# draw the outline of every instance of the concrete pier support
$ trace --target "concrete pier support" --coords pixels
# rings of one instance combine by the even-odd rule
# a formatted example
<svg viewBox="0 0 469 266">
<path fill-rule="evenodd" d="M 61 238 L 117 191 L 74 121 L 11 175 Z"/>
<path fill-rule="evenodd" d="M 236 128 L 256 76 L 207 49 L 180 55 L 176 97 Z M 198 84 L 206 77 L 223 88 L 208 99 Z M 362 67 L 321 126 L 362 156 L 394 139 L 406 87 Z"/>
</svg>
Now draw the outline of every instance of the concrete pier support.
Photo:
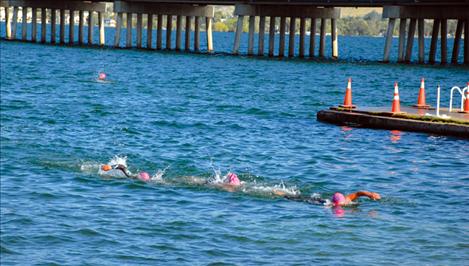
<svg viewBox="0 0 469 266">
<path fill-rule="evenodd" d="M 129 12 L 127 12 L 126 15 L 126 48 L 131 48 L 132 46 L 132 20 L 133 14 Z"/>
<path fill-rule="evenodd" d="M 104 46 L 105 42 L 105 34 L 104 21 L 103 12 L 98 12 L 98 17 L 99 35 L 99 44 L 100 46 Z"/>
<path fill-rule="evenodd" d="M 159 14 L 157 16 L 157 39 L 156 48 L 157 50 L 161 50 L 162 48 L 162 40 L 163 32 L 162 34 L 163 19 L 163 15 Z"/>
<path fill-rule="evenodd" d="M 195 17 L 194 26 L 194 50 L 195 52 L 199 52 L 200 50 L 200 17 L 198 16 Z"/>
<path fill-rule="evenodd" d="M 311 18 L 310 29 L 310 40 L 309 53 L 309 57 L 313 58 L 315 54 L 314 52 L 315 48 L 316 34 L 316 18 Z"/>
<path fill-rule="evenodd" d="M 235 35 L 234 45 L 233 52 L 235 55 L 239 53 L 239 49 L 240 45 L 241 36 L 243 29 L 244 16 L 240 16 L 242 15 L 238 16 L 237 25 Z"/>
<path fill-rule="evenodd" d="M 320 55 L 325 56 L 326 24 L 329 18 L 331 21 L 331 55 L 334 59 L 338 57 L 338 47 L 336 25 L 336 19 L 340 17 L 340 8 L 321 8 L 305 5 L 301 6 L 289 5 L 254 5 L 238 4 L 235 8 L 235 13 L 238 17 L 238 24 L 233 53 L 238 55 L 239 51 L 243 21 L 245 16 L 249 16 L 251 21 L 255 21 L 255 17 L 259 17 L 259 47 L 258 54 L 263 56 L 264 46 L 265 17 L 269 17 L 269 41 L 268 56 L 274 56 L 275 46 L 275 39 L 276 29 L 279 33 L 279 39 L 278 56 L 281 57 L 285 56 L 286 40 L 286 32 L 287 22 L 289 22 L 288 56 L 292 57 L 298 54 L 301 58 L 305 56 L 305 46 L 306 24 L 307 19 L 311 19 L 314 25 L 310 41 L 310 56 L 314 56 L 314 42 L 316 23 L 316 19 L 321 19 L 321 39 Z M 247 55 L 253 55 L 253 31 L 249 31 Z M 296 20 L 300 20 L 299 38 L 300 40 L 298 49 L 296 46 Z M 276 18 L 280 18 L 280 23 L 276 25 Z"/>
<path fill-rule="evenodd" d="M 45 43 L 46 41 L 46 37 L 47 23 L 46 25 L 47 10 L 46 8 L 42 8 L 41 11 L 41 43 Z"/>
<path fill-rule="evenodd" d="M 413 45 L 414 38 L 415 34 L 416 26 L 416 19 L 411 19 L 410 22 L 407 39 L 406 50 L 405 62 L 408 63 L 410 63 L 412 55 Z"/>
<path fill-rule="evenodd" d="M 259 56 L 263 56 L 264 54 L 264 46 L 265 28 L 265 16 L 261 16 L 259 20 L 259 24 L 258 43 L 258 54 Z"/>
<path fill-rule="evenodd" d="M 191 31 L 192 17 L 190 16 L 186 16 L 185 35 L 185 51 L 190 51 L 190 45 L 191 35 Z"/>
<path fill-rule="evenodd" d="M 55 44 L 56 42 L 56 30 L 57 18 L 56 20 L 57 10 L 55 9 L 51 9 L 51 29 L 50 42 L 51 44 Z"/>
<path fill-rule="evenodd" d="M 418 60 L 419 63 L 424 63 L 425 57 L 425 52 L 424 33 L 424 19 L 418 19 L 418 47 L 419 51 Z"/>
<path fill-rule="evenodd" d="M 85 11 L 81 10 L 79 12 L 79 24 L 78 41 L 79 45 L 83 45 L 84 41 L 84 12 Z"/>
<path fill-rule="evenodd" d="M 469 6 L 465 5 L 449 5 L 439 6 L 423 5 L 421 6 L 386 6 L 383 10 L 383 18 L 389 18 L 390 24 L 392 19 L 400 19 L 401 23 L 399 30 L 399 39 L 398 62 L 406 62 L 408 63 L 412 61 L 412 52 L 413 40 L 417 24 L 418 24 L 418 63 L 425 63 L 425 45 L 424 38 L 425 30 L 424 26 L 425 20 L 433 20 L 432 36 L 429 54 L 429 63 L 434 64 L 435 60 L 438 41 L 438 35 L 440 35 L 441 55 L 441 64 L 447 64 L 447 40 L 448 28 L 447 24 L 448 20 L 453 19 L 460 21 L 469 20 Z M 455 37 L 455 41 L 451 61 L 454 65 L 458 63 L 457 56 L 459 48 L 460 37 L 463 25 L 458 22 Z M 406 26 L 405 21 L 410 18 L 410 24 L 408 30 L 406 50 L 404 58 L 403 53 L 405 40 L 404 39 Z M 389 51 L 385 47 L 385 53 L 384 58 L 389 60 Z M 390 41 L 388 36 L 386 42 Z"/>
<path fill-rule="evenodd" d="M 461 39 L 464 23 L 464 21 L 462 20 L 458 20 L 454 40 L 452 55 L 451 63 L 453 64 L 457 64 L 458 62 L 459 48 L 459 44 Z"/>
<path fill-rule="evenodd" d="M 269 47 L 268 56 L 270 57 L 274 56 L 275 42 L 275 30 L 276 18 L 271 16 L 270 18 L 269 25 Z"/>
<path fill-rule="evenodd" d="M 394 28 L 395 20 L 394 18 L 390 18 L 388 24 L 385 43 L 384 52 L 383 62 L 389 62 L 390 50 L 391 50 L 392 40 Z"/>
<path fill-rule="evenodd" d="M 285 44 L 285 33 L 286 21 L 286 17 L 282 16 L 280 19 L 280 29 L 279 46 L 279 50 L 278 55 L 279 57 L 283 57 L 284 56 Z"/>
<path fill-rule="evenodd" d="M 93 11 L 88 11 L 88 17 L 87 21 L 88 27 L 88 37 L 87 39 L 88 45 L 92 45 L 93 43 L 93 34 L 94 26 Z"/>
<path fill-rule="evenodd" d="M 64 45 L 65 43 L 65 9 L 60 9 L 60 29 L 59 44 Z"/>
<path fill-rule="evenodd" d="M 32 23 L 31 28 L 31 40 L 32 42 L 36 42 L 37 36 L 37 8 L 33 7 L 32 9 L 31 22 Z"/>
<path fill-rule="evenodd" d="M 180 51 L 181 50 L 182 36 L 182 16 L 177 16 L 176 21 L 176 51 Z"/>
<path fill-rule="evenodd" d="M 23 41 L 27 41 L 27 16 L 28 8 L 26 7 L 22 7 L 22 39 Z"/>
<path fill-rule="evenodd" d="M 296 23 L 296 19 L 295 17 L 291 17 L 290 19 L 289 38 L 289 50 L 288 55 L 289 57 L 293 57 L 295 53 L 295 41 Z"/>
<path fill-rule="evenodd" d="M 331 19 L 331 32 L 332 50 L 332 57 L 333 59 L 337 59 L 338 57 L 338 39 L 337 32 L 336 19 Z"/>
<path fill-rule="evenodd" d="M 10 12 L 10 7 L 7 5 L 4 6 L 5 18 L 5 27 L 6 39 L 8 40 L 12 39 L 11 30 L 11 26 L 12 18 Z"/>
<path fill-rule="evenodd" d="M 152 49 L 152 27 L 153 15 L 157 16 L 156 50 L 161 50 L 163 47 L 163 23 L 166 19 L 166 49 L 173 49 L 172 39 L 173 23 L 175 23 L 175 49 L 179 51 L 182 49 L 182 44 L 183 38 L 182 33 L 184 25 L 183 20 L 185 17 L 185 50 L 190 50 L 190 42 L 192 17 L 194 17 L 194 31 L 194 51 L 200 51 L 200 18 L 205 18 L 205 22 L 207 37 L 207 52 L 213 51 L 212 28 L 212 19 L 214 15 L 214 10 L 213 6 L 183 4 L 161 3 L 155 3 L 147 1 L 137 2 L 115 1 L 114 6 L 114 12 L 137 14 L 137 48 L 142 48 L 141 40 L 143 15 L 147 15 L 147 48 Z M 176 21 L 173 22 L 174 17 Z"/>
<path fill-rule="evenodd" d="M 248 55 L 251 56 L 254 54 L 253 50 L 254 44 L 254 40 L 255 22 L 255 16 L 250 16 L 249 19 L 249 23 L 248 40 Z"/>
<path fill-rule="evenodd" d="M 136 44 L 137 48 L 142 48 L 142 38 L 143 24 L 143 20 L 142 15 L 143 14 L 139 13 L 137 15 L 137 26 L 136 24 L 137 30 L 137 37 Z"/>
<path fill-rule="evenodd" d="M 13 40 L 17 39 L 17 32 L 18 14 L 18 6 L 14 6 L 13 9 L 12 27 L 11 34 L 11 38 L 9 38 Z"/>
<path fill-rule="evenodd" d="M 446 64 L 447 62 L 447 19 L 442 19 L 441 22 L 441 36 L 440 40 L 441 46 L 441 64 Z"/>
<path fill-rule="evenodd" d="M 148 14 L 147 17 L 147 44 L 146 48 L 148 49 L 152 49 L 153 31 L 153 14 Z"/>
<path fill-rule="evenodd" d="M 404 54 L 405 49 L 406 33 L 406 29 L 407 19 L 403 18 L 400 19 L 399 31 L 399 35 L 398 54 L 398 62 L 404 62 L 404 60 L 405 52 Z"/>
<path fill-rule="evenodd" d="M 464 64 L 469 65 L 469 19 L 466 19 L 464 22 Z"/>
<path fill-rule="evenodd" d="M 171 44 L 172 26 L 172 15 L 167 15 L 166 20 L 166 49 L 171 49 Z"/>
<path fill-rule="evenodd" d="M 116 24 L 115 33 L 114 46 L 116 47 L 120 47 L 120 40 L 121 30 L 123 19 L 123 14 L 122 12 L 118 12 L 116 16 Z"/>
<path fill-rule="evenodd" d="M 213 52 L 213 45 L 212 28 L 212 18 L 208 17 L 206 17 L 206 28 L 207 48 L 207 52 L 209 53 Z"/>
<path fill-rule="evenodd" d="M 325 55 L 325 45 L 326 27 L 326 21 L 323 17 L 321 20 L 320 33 L 319 54 L 319 57 L 323 58 Z"/>
<path fill-rule="evenodd" d="M 302 58 L 304 57 L 305 53 L 305 42 L 306 24 L 306 18 L 300 18 L 300 32 L 299 49 L 299 57 Z"/>
<path fill-rule="evenodd" d="M 74 42 L 75 20 L 75 12 L 74 10 L 70 10 L 69 13 L 69 44 L 73 44 Z"/>
<path fill-rule="evenodd" d="M 439 31 L 440 25 L 440 21 L 439 19 L 435 19 L 433 23 L 432 35 L 431 42 L 429 57 L 429 63 L 433 64 L 434 62 L 435 64 L 435 59 L 437 46 Z"/>
</svg>

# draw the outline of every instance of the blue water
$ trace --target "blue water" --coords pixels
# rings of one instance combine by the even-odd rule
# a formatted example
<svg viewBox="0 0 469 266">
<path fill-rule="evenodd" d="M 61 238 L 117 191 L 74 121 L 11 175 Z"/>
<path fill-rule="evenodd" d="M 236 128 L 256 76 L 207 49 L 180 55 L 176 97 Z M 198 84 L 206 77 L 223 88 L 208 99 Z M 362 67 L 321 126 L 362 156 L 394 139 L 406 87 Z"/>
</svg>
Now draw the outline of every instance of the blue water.
<svg viewBox="0 0 469 266">
<path fill-rule="evenodd" d="M 1 180 L 1 265 L 70 265 L 147 264 L 204 265 L 213 263 L 245 265 L 256 264 L 283 265 L 287 264 L 442 265 L 462 265 L 469 260 L 469 219 L 466 213 L 469 197 L 468 141 L 463 139 L 417 133 L 340 127 L 316 121 L 316 112 L 341 102 L 348 77 L 353 77 L 353 101 L 360 106 L 390 106 L 394 81 L 399 81 L 402 105 L 410 105 L 417 99 L 420 77 L 427 78 L 427 101 L 434 106 L 436 83 L 442 85 L 442 105 L 448 106 L 450 86 L 466 84 L 469 73 L 466 67 L 452 67 L 380 64 L 382 38 L 343 38 L 350 41 L 340 49 L 369 51 L 366 60 L 321 61 L 262 59 L 229 56 L 68 47 L 1 41 L 1 112 Z M 358 190 L 377 191 L 383 196 L 381 201 L 360 200 L 358 206 L 348 208 L 341 214 L 328 207 L 287 200 L 273 195 L 275 189 L 304 195 L 317 194 L 327 199 L 336 191 L 348 193 Z M 132 172 L 144 170 L 163 178 L 147 183 L 105 174 L 99 170 L 99 166 L 116 158 L 127 163 Z M 245 186 L 231 193 L 211 183 L 200 185 L 194 179 L 213 181 L 218 170 L 223 175 L 230 171 L 238 173 Z M 231 48 L 230 34 L 219 34 L 214 41 Z M 107 72 L 108 82 L 96 82 L 97 71 Z"/>
</svg>

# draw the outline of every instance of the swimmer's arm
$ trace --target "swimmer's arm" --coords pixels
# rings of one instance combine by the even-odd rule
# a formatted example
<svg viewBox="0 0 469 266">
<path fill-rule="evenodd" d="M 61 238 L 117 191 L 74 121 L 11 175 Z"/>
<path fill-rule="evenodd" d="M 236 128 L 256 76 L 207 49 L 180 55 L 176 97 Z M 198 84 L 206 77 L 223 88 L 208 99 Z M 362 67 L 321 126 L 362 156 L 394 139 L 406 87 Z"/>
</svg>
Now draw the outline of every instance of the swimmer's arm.
<svg viewBox="0 0 469 266">
<path fill-rule="evenodd" d="M 353 193 L 346 196 L 346 199 L 350 201 L 353 201 L 359 198 L 360 197 L 367 197 L 373 200 L 377 200 L 381 199 L 381 197 L 378 193 L 366 191 L 359 191 L 354 193 Z"/>
<path fill-rule="evenodd" d="M 126 177 L 130 178 L 134 178 L 136 177 L 132 176 L 131 175 L 128 171 L 126 167 L 123 165 L 120 164 L 115 168 L 121 170 L 124 174 Z"/>
</svg>

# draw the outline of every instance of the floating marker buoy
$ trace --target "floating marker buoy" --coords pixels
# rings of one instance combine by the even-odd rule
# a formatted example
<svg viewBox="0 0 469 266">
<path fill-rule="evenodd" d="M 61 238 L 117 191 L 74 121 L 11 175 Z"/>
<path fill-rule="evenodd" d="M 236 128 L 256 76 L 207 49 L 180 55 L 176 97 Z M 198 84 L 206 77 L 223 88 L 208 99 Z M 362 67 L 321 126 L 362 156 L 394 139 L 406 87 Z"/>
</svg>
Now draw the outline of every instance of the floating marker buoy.
<svg viewBox="0 0 469 266">
<path fill-rule="evenodd" d="M 106 74 L 104 72 L 100 72 L 98 76 L 98 79 L 101 80 L 105 80 L 106 78 Z"/>
</svg>

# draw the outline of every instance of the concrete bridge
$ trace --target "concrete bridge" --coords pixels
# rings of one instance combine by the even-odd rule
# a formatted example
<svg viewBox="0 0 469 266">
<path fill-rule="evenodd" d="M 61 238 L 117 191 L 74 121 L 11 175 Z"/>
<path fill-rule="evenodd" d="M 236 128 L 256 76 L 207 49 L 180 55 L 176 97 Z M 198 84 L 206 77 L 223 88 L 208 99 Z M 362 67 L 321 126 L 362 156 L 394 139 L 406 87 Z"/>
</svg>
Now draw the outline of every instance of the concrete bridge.
<svg viewBox="0 0 469 266">
<path fill-rule="evenodd" d="M 389 62 L 394 28 L 399 19 L 399 42 L 397 54 L 398 62 L 407 63 L 413 61 L 412 54 L 415 32 L 418 37 L 418 63 L 435 63 L 437 43 L 440 39 L 441 61 L 442 65 L 448 63 L 447 20 L 457 20 L 457 25 L 451 59 L 451 64 L 469 63 L 469 0 L 448 0 L 444 1 L 424 0 L 260 0 L 159 0 L 91 1 L 71 0 L 67 1 L 53 0 L 0 0 L 5 19 L 6 39 L 37 42 L 37 21 L 39 12 L 41 24 L 40 41 L 45 44 L 48 27 L 50 34 L 50 43 L 56 43 L 57 23 L 59 27 L 59 44 L 66 44 L 65 38 L 68 32 L 67 44 L 89 45 L 93 44 L 104 45 L 105 37 L 103 15 L 107 3 L 112 3 L 116 19 L 114 42 L 114 47 L 120 47 L 122 27 L 126 24 L 125 48 L 132 48 L 132 28 L 136 16 L 136 48 L 153 49 L 170 49 L 199 52 L 201 27 L 205 28 L 207 53 L 213 52 L 212 22 L 214 15 L 214 5 L 235 5 L 234 13 L 238 18 L 233 47 L 233 54 L 239 54 L 241 38 L 245 17 L 249 17 L 247 55 L 285 57 L 286 38 L 288 34 L 288 57 L 326 57 L 326 25 L 330 24 L 331 58 L 338 58 L 337 19 L 340 19 L 340 7 L 383 7 L 383 18 L 389 19 L 383 56 L 383 62 Z M 428 59 L 425 58 L 424 27 L 424 20 L 433 20 L 432 37 Z M 457 62 L 461 40 L 464 39 L 464 62 Z M 295 48 L 296 21 L 299 21 L 299 47 Z M 28 18 L 28 10 L 31 10 L 31 34 L 29 39 L 27 30 Z M 75 40 L 75 18 L 78 11 L 78 41 Z M 156 47 L 153 47 L 153 24 L 156 18 Z M 93 31 L 97 23 L 100 38 L 95 43 Z M 256 25 L 258 29 L 258 51 L 254 51 Z M 147 29 L 147 39 L 146 46 L 142 41 L 142 32 Z M 17 26 L 20 19 L 22 25 L 21 36 L 18 36 Z M 175 47 L 172 47 L 172 30 L 175 30 Z M 319 46 L 317 50 L 315 36 L 319 32 Z M 275 48 L 275 37 L 278 33 L 279 45 Z M 309 36 L 309 47 L 305 47 L 305 39 Z M 47 17 L 50 17 L 50 27 L 47 26 Z M 85 25 L 88 30 L 85 44 Z M 145 16 L 147 26 L 142 25 Z M 17 17 L 21 9 L 22 18 Z M 163 48 L 163 37 L 167 40 Z M 268 32 L 268 41 L 266 46 L 266 34 Z M 163 27 L 167 30 L 163 36 Z"/>
</svg>

